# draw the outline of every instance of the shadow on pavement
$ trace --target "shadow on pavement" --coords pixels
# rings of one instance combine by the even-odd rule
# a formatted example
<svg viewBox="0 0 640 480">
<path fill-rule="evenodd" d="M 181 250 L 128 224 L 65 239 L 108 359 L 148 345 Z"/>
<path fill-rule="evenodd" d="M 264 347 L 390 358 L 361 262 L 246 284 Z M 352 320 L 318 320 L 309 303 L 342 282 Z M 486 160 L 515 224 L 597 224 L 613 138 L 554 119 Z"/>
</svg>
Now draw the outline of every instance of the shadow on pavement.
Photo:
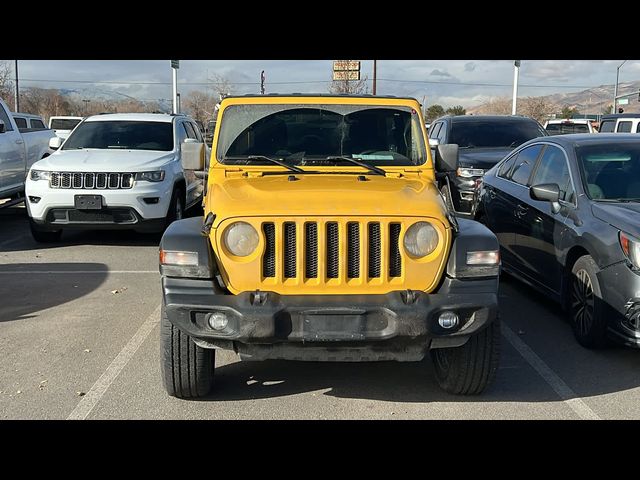
<svg viewBox="0 0 640 480">
<path fill-rule="evenodd" d="M 0 322 L 19 320 L 33 317 L 35 312 L 54 307 L 82 297 L 95 290 L 103 284 L 107 275 L 107 266 L 101 263 L 42 263 L 36 264 L 16 263 L 14 264 L 0 264 Z M 39 272 L 82 271 L 98 271 L 95 273 L 66 274 L 54 273 L 29 273 L 35 270 Z"/>
</svg>

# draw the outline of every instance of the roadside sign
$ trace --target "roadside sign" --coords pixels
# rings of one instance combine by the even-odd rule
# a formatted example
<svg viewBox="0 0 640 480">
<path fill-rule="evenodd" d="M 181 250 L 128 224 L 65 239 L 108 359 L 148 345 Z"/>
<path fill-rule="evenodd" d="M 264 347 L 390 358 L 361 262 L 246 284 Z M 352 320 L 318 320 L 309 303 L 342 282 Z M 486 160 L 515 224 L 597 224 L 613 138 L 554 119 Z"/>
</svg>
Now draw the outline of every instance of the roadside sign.
<svg viewBox="0 0 640 480">
<path fill-rule="evenodd" d="M 629 101 L 629 99 L 628 98 L 624 98 L 622 99 L 618 99 L 618 104 L 621 105 L 628 105 Z"/>
<path fill-rule="evenodd" d="M 171 68 L 178 69 L 179 69 L 179 60 L 171 60 Z"/>
<path fill-rule="evenodd" d="M 346 81 L 344 80 L 355 81 L 360 80 L 360 71 L 333 71 L 333 80 L 336 81 L 341 81 L 339 80 Z"/>
<path fill-rule="evenodd" d="M 339 60 L 333 62 L 333 71 L 360 71 L 360 61 L 350 60 Z"/>
</svg>

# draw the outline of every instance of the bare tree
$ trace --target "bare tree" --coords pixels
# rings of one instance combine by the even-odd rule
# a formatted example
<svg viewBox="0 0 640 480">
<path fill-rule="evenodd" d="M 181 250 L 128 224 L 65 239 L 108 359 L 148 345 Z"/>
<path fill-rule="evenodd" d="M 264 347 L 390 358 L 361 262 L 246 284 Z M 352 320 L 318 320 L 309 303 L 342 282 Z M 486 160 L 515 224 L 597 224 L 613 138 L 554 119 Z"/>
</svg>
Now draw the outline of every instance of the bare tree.
<svg viewBox="0 0 640 480">
<path fill-rule="evenodd" d="M 511 99 L 506 97 L 497 97 L 490 100 L 490 101 L 474 109 L 474 113 L 479 114 L 507 115 L 511 113 Z"/>
<path fill-rule="evenodd" d="M 518 102 L 518 113 L 522 115 L 529 116 L 542 123 L 553 113 L 557 110 L 557 106 L 551 102 L 545 97 L 528 97 Z"/>
<path fill-rule="evenodd" d="M 186 97 L 184 103 L 185 109 L 195 120 L 200 121 L 204 126 L 211 119 L 214 117 L 215 106 L 218 101 L 211 95 L 201 91 L 192 91 Z"/>
<path fill-rule="evenodd" d="M 7 104 L 11 110 L 14 110 L 14 84 L 12 79 L 13 69 L 10 62 L 6 60 L 2 60 L 0 63 L 0 96 Z"/>
</svg>

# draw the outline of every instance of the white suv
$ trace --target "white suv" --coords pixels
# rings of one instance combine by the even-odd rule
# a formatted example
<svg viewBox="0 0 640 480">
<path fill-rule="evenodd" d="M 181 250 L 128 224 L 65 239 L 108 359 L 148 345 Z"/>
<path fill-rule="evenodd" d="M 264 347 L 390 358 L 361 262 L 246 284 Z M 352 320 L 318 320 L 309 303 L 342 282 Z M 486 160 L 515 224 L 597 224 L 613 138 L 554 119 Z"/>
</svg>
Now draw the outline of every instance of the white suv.
<svg viewBox="0 0 640 480">
<path fill-rule="evenodd" d="M 203 176 L 190 168 L 207 162 L 207 152 L 200 131 L 192 119 L 184 115 L 158 114 L 105 114 L 89 117 L 76 127 L 66 141 L 56 137 L 50 140 L 50 148 L 57 150 L 52 155 L 33 164 L 27 176 L 26 187 L 27 204 L 32 234 L 36 241 L 46 242 L 59 240 L 63 229 L 133 229 L 137 231 L 154 232 L 162 231 L 171 222 L 182 217 L 183 211 L 201 201 L 204 190 Z"/>
</svg>

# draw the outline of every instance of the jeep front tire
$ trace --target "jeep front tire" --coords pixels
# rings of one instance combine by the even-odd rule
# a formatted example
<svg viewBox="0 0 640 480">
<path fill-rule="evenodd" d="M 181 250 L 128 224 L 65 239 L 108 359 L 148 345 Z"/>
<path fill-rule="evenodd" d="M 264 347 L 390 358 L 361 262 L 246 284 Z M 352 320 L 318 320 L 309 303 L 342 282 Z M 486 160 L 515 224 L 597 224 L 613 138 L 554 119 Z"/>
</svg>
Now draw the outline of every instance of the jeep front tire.
<svg viewBox="0 0 640 480">
<path fill-rule="evenodd" d="M 213 381 L 215 361 L 215 350 L 202 348 L 195 344 L 191 338 L 176 327 L 169 321 L 163 304 L 161 310 L 161 364 L 164 387 L 169 395 L 179 398 L 199 398 L 208 394 L 213 386 Z"/>
<path fill-rule="evenodd" d="M 437 380 L 441 388 L 449 393 L 459 395 L 474 395 L 482 393 L 487 386 L 491 384 L 495 376 L 499 362 L 500 336 L 500 326 L 499 319 L 497 318 L 486 327 L 486 328 L 470 337 L 466 343 L 459 347 L 432 349 L 431 354 Z"/>
</svg>

